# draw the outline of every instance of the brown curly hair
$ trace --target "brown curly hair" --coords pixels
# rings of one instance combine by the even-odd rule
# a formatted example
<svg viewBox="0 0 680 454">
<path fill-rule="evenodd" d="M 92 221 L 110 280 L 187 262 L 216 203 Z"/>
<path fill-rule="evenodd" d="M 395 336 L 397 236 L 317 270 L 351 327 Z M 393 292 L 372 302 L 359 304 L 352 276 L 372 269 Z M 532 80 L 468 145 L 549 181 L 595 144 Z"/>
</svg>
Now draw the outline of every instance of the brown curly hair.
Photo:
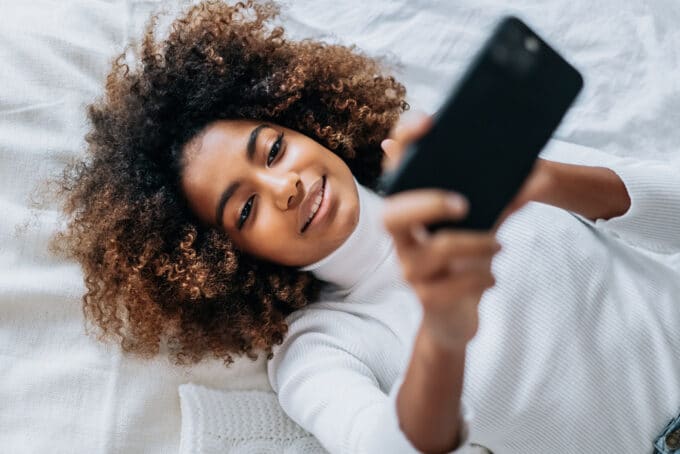
<svg viewBox="0 0 680 454">
<path fill-rule="evenodd" d="M 87 109 L 91 128 L 86 136 L 87 158 L 67 166 L 58 183 L 63 211 L 68 219 L 67 227 L 53 237 L 52 248 L 81 263 L 87 290 L 82 299 L 87 328 L 94 327 L 99 340 L 116 340 L 124 350 L 148 357 L 157 354 L 164 343 L 175 364 L 191 364 L 209 356 L 233 363 L 233 354 L 257 358 L 257 350 L 264 350 L 271 359 L 273 345 L 281 343 L 286 332 L 285 316 L 315 300 L 323 283 L 307 272 L 254 258 L 236 248 L 225 232 L 201 224 L 190 210 L 180 187 L 182 146 L 215 119 L 254 119 L 273 122 L 308 135 L 341 157 L 361 184 L 375 188 L 382 157 L 380 144 L 405 109 L 405 87 L 388 74 L 383 59 L 367 57 L 353 46 L 334 45 L 307 39 L 298 41 L 285 40 L 283 28 L 267 23 L 280 13 L 273 2 L 257 3 L 252 0 L 231 5 L 210 1 L 193 6 L 172 23 L 167 39 L 156 39 L 157 15 L 151 17 L 139 46 L 129 48 L 115 59 L 106 80 L 105 94 Z M 126 55 L 131 48 L 138 56 L 135 66 L 126 64 Z"/>
</svg>

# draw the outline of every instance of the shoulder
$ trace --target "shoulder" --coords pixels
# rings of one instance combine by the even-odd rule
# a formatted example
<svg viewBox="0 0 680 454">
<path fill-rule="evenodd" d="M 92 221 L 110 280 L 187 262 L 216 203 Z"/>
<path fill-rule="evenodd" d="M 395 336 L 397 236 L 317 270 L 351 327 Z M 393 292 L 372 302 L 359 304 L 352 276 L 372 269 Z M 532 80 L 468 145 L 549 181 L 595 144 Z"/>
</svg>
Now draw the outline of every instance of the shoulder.
<svg viewBox="0 0 680 454">
<path fill-rule="evenodd" d="M 394 337 L 388 329 L 371 315 L 362 310 L 367 304 L 346 302 L 318 302 L 291 314 L 286 318 L 288 330 L 282 343 L 273 349 L 273 356 L 267 363 L 269 379 L 273 389 L 277 391 L 282 382 L 289 381 L 292 377 L 315 373 L 320 368 L 352 371 L 373 377 L 372 367 L 381 365 L 390 354 L 384 353 L 384 349 L 398 350 Z"/>
</svg>

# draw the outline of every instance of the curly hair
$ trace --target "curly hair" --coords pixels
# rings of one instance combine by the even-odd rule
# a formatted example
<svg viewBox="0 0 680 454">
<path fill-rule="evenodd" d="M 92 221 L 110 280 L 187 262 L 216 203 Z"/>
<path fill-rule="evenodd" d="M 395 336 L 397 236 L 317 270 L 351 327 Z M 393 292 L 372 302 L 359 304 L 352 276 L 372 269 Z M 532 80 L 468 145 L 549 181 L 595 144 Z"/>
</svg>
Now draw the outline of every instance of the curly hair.
<svg viewBox="0 0 680 454">
<path fill-rule="evenodd" d="M 287 329 L 285 316 L 315 301 L 323 283 L 308 272 L 254 258 L 237 248 L 223 231 L 201 224 L 189 208 L 180 186 L 183 146 L 209 123 L 218 119 L 254 119 L 274 122 L 308 135 L 342 158 L 360 183 L 375 188 L 382 158 L 380 144 L 403 111 L 408 110 L 404 86 L 386 71 L 387 65 L 379 58 L 366 56 L 353 46 L 335 45 L 307 39 L 296 41 L 284 39 L 284 28 L 268 23 L 280 13 L 273 2 L 257 3 L 251 0 L 231 5 L 210 0 L 191 7 L 173 22 L 165 39 L 156 39 L 158 15 L 151 16 L 139 45 L 128 48 L 113 61 L 103 96 L 87 107 L 90 128 L 86 136 L 87 156 L 67 166 L 57 182 L 61 208 L 69 222 L 52 238 L 52 248 L 81 263 L 86 287 L 82 306 L 88 334 L 93 327 L 98 339 L 119 342 L 124 351 L 148 357 L 158 354 L 164 344 L 175 364 L 191 364 L 210 356 L 231 363 L 235 354 L 257 359 L 259 350 L 272 357 L 272 346 L 281 343 Z M 137 54 L 135 65 L 125 63 L 129 48 Z"/>
</svg>

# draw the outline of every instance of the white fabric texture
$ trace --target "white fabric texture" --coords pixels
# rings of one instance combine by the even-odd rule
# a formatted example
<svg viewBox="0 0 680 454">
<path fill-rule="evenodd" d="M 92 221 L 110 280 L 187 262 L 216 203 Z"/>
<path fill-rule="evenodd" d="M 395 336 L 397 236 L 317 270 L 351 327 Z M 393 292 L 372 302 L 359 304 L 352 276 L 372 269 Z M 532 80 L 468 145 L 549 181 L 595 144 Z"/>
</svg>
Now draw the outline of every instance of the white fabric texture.
<svg viewBox="0 0 680 454">
<path fill-rule="evenodd" d="M 270 390 L 264 361 L 240 360 L 228 370 L 219 362 L 210 362 L 185 369 L 174 368 L 163 358 L 145 362 L 122 355 L 116 347 L 101 345 L 84 335 L 80 301 L 84 288 L 78 264 L 54 259 L 46 250 L 47 238 L 61 222 L 54 207 L 32 212 L 30 194 L 38 183 L 61 170 L 68 159 L 82 155 L 85 128 L 84 106 L 101 93 L 109 61 L 129 40 L 135 38 L 150 11 L 163 7 L 173 10 L 182 1 L 129 0 L 0 0 L 0 218 L 0 445 L 3 451 L 18 453 L 49 452 L 59 453 L 178 452 L 183 422 L 178 387 L 187 382 L 222 390 Z M 281 21 L 292 36 L 316 38 L 356 45 L 371 55 L 389 55 L 393 62 L 402 64 L 396 75 L 408 88 L 408 100 L 414 109 L 432 112 L 501 13 L 512 12 L 525 19 L 584 73 L 585 90 L 554 137 L 563 143 L 624 156 L 655 158 L 663 162 L 679 156 L 680 79 L 675 76 L 680 68 L 680 4 L 674 0 L 606 0 L 595 2 L 584 0 L 462 0 L 453 2 L 430 0 L 382 0 L 372 1 L 287 0 Z"/>
<path fill-rule="evenodd" d="M 208 388 L 196 384 L 190 383 L 179 386 L 182 410 L 182 438 L 180 448 L 181 454 L 204 453 L 262 454 L 269 453 L 303 454 L 325 452 L 314 436 L 305 431 L 287 417 L 282 410 L 274 393 L 263 391 L 227 391 Z"/>
<path fill-rule="evenodd" d="M 81 297 L 84 292 L 83 276 L 77 263 L 54 259 L 47 251 L 47 239 L 61 222 L 54 207 L 31 211 L 31 191 L 44 179 L 61 171 L 68 158 L 81 156 L 85 131 L 85 105 L 102 92 L 109 59 L 122 50 L 128 36 L 135 36 L 151 10 L 157 8 L 159 3 L 86 0 L 58 1 L 35 0 L 29 1 L 0 0 L 0 225 L 0 453 L 177 453 L 180 442 L 181 415 L 178 386 L 189 381 L 217 388 L 270 390 L 263 361 L 241 360 L 228 369 L 219 361 L 210 361 L 188 368 L 175 367 L 163 356 L 150 361 L 124 356 L 118 347 L 99 343 L 84 334 Z"/>
</svg>

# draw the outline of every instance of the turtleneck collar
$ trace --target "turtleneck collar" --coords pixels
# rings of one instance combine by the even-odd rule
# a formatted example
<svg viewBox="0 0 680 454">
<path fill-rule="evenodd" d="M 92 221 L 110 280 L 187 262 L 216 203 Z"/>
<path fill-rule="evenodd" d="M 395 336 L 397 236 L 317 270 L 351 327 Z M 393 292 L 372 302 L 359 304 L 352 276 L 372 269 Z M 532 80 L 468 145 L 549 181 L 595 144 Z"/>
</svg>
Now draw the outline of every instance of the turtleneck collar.
<svg viewBox="0 0 680 454">
<path fill-rule="evenodd" d="M 359 220 L 354 230 L 344 242 L 339 247 L 324 258 L 312 264 L 301 268 L 302 271 L 310 271 L 318 278 L 335 286 L 337 290 L 344 290 L 349 291 L 363 280 L 368 278 L 375 269 L 387 258 L 393 247 L 390 235 L 384 228 L 382 220 L 382 210 L 384 202 L 380 196 L 362 185 L 354 178 L 358 190 L 359 202 Z"/>
</svg>

